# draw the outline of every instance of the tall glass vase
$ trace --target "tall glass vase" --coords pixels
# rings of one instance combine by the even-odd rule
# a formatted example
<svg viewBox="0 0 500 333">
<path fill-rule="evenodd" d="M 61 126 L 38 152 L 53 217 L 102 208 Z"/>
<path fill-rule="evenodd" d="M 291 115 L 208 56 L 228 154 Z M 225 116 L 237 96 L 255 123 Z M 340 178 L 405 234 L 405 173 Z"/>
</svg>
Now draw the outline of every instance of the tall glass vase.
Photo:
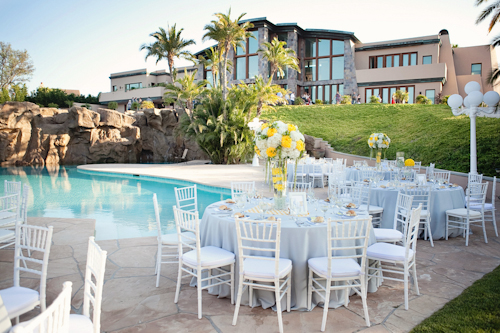
<svg viewBox="0 0 500 333">
<path fill-rule="evenodd" d="M 283 210 L 287 208 L 286 202 L 287 180 L 287 172 L 286 159 L 279 159 L 272 162 L 272 169 L 274 196 L 274 203 L 275 209 L 279 210 Z"/>
<path fill-rule="evenodd" d="M 382 154 L 382 149 L 380 148 L 379 147 L 377 152 L 376 159 L 376 168 L 379 172 L 382 168 L 381 162 Z"/>
</svg>

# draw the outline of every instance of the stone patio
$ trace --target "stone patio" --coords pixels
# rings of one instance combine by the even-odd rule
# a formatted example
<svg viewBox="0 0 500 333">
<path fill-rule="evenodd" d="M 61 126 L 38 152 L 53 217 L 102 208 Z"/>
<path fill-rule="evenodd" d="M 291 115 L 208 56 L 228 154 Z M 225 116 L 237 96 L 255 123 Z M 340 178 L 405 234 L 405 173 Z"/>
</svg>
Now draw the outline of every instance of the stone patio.
<svg viewBox="0 0 500 333">
<path fill-rule="evenodd" d="M 98 241 L 99 245 L 108 252 L 102 307 L 101 328 L 103 332 L 274 332 L 278 331 L 276 312 L 269 309 L 241 307 L 237 327 L 231 325 L 234 308 L 229 299 L 220 299 L 203 291 L 203 319 L 197 320 L 197 302 L 196 289 L 188 285 L 189 279 L 185 279 L 178 304 L 173 304 L 177 271 L 177 265 L 163 265 L 159 289 L 155 287 L 156 278 L 154 271 L 157 244 L 155 237 L 129 239 Z M 435 241 L 435 248 L 431 247 L 428 241 L 419 240 L 417 250 L 417 269 L 421 296 L 410 291 L 410 310 L 405 312 L 403 302 L 403 284 L 386 280 L 376 293 L 368 293 L 368 302 L 371 327 L 367 328 L 364 323 L 361 299 L 353 295 L 348 308 L 330 309 L 326 332 L 406 332 L 459 294 L 467 287 L 500 264 L 500 239 L 495 237 L 491 223 L 487 229 L 489 243 L 485 245 L 479 229 L 475 228 L 467 248 L 463 238 L 453 238 L 447 241 Z M 51 303 L 61 289 L 64 281 L 73 281 L 73 293 L 72 306 L 74 312 L 81 312 L 82 295 L 88 237 L 94 234 L 95 221 L 86 219 L 29 218 L 28 223 L 38 225 L 52 225 L 54 229 L 53 244 L 51 249 L 47 285 L 47 304 Z M 323 309 L 317 306 L 312 312 L 283 312 L 284 332 L 304 332 L 319 331 Z M 12 286 L 13 264 L 13 250 L 0 250 L 0 289 Z M 38 309 L 20 318 L 25 320 L 39 314 Z M 183 170 L 184 174 L 199 177 L 193 170 Z M 213 185 L 223 186 L 219 178 Z M 241 169 L 235 174 L 241 180 Z M 29 286 L 33 282 L 28 280 L 24 285 Z M 318 191 L 318 196 L 325 195 L 323 191 Z M 231 182 L 227 177 L 225 185 Z M 172 178 L 170 167 L 168 173 Z"/>
</svg>

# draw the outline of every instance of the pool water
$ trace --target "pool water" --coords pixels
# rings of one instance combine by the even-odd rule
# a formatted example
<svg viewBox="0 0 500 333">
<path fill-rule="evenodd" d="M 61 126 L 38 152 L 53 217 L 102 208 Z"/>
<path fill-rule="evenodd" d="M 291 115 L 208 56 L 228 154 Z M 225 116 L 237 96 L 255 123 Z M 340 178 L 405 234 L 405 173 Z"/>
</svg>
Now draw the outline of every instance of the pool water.
<svg viewBox="0 0 500 333">
<path fill-rule="evenodd" d="M 96 219 L 96 240 L 119 239 L 152 236 L 157 235 L 157 229 L 152 198 L 153 192 L 157 194 L 163 233 L 176 233 L 172 207 L 175 203 L 174 187 L 190 186 L 194 184 L 189 182 L 152 177 L 93 172 L 79 170 L 74 166 L 61 166 L 53 168 L 15 167 L 0 168 L 0 183 L 3 187 L 3 180 L 19 181 L 30 186 L 30 191 L 28 199 L 28 217 L 87 218 Z M 222 200 L 230 197 L 230 190 L 222 188 L 201 185 L 197 185 L 198 209 L 201 218 L 206 207 L 216 201 Z"/>
</svg>

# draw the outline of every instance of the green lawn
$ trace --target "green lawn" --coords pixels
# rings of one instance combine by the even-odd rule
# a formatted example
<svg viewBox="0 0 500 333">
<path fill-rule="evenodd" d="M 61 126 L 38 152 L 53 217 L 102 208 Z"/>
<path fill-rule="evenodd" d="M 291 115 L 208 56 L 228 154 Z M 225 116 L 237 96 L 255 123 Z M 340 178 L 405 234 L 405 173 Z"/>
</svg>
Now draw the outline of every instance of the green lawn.
<svg viewBox="0 0 500 333">
<path fill-rule="evenodd" d="M 371 155 L 366 141 L 372 132 L 385 132 L 391 139 L 391 145 L 387 152 L 387 159 L 394 159 L 397 151 L 405 151 L 405 157 L 420 161 L 425 165 L 436 163 L 436 168 L 465 172 L 469 172 L 470 120 L 466 115 L 455 117 L 447 105 L 407 105 L 362 104 L 352 105 L 282 106 L 273 111 L 267 111 L 262 115 L 262 119 L 279 120 L 296 124 L 303 133 L 324 139 L 330 143 L 336 151 L 365 156 Z M 477 129 L 478 172 L 490 176 L 496 175 L 495 169 L 500 167 L 500 119 L 490 118 L 477 118 Z"/>
<path fill-rule="evenodd" d="M 500 332 L 500 266 L 499 266 L 469 287 L 461 294 L 414 328 L 410 333 L 437 332 Z"/>
</svg>

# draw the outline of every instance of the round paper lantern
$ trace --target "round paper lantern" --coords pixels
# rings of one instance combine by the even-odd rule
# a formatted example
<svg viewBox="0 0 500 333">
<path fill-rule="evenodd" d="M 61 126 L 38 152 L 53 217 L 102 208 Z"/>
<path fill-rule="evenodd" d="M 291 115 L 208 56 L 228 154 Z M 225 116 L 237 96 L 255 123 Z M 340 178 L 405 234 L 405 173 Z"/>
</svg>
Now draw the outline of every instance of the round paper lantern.
<svg viewBox="0 0 500 333">
<path fill-rule="evenodd" d="M 467 94 L 469 94 L 474 91 L 480 91 L 481 87 L 479 83 L 475 81 L 471 81 L 466 84 L 464 89 Z"/>
<path fill-rule="evenodd" d="M 469 100 L 468 96 L 466 96 L 463 101 L 464 106 L 467 108 L 471 107 L 470 106 Z"/>
<path fill-rule="evenodd" d="M 471 107 L 476 107 L 480 105 L 482 103 L 483 99 L 483 94 L 479 91 L 473 91 L 468 94 L 468 100 Z"/>
<path fill-rule="evenodd" d="M 463 97 L 457 94 L 454 94 L 448 97 L 447 104 L 453 109 L 457 108 L 461 106 L 463 102 Z"/>
<path fill-rule="evenodd" d="M 496 106 L 500 100 L 500 95 L 495 91 L 489 91 L 485 93 L 483 97 L 484 102 L 489 106 L 492 107 Z"/>
</svg>

